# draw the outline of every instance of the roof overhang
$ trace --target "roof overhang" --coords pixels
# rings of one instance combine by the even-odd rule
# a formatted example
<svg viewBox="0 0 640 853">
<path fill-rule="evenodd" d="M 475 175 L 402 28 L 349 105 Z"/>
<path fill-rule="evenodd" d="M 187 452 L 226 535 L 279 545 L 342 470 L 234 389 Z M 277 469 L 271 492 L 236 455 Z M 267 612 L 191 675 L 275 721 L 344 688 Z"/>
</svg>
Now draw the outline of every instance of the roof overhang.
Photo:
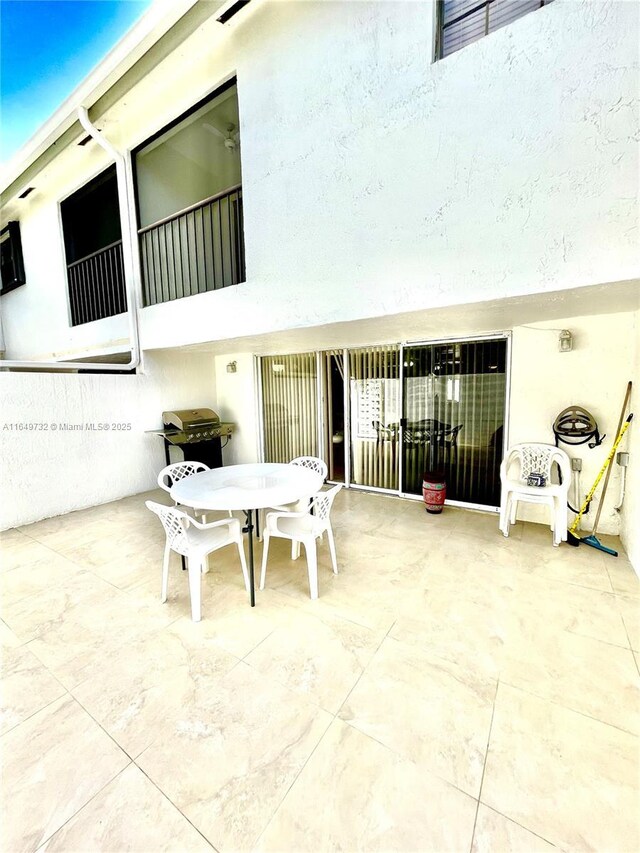
<svg viewBox="0 0 640 853">
<path fill-rule="evenodd" d="M 2 169 L 0 184 L 4 205 L 23 192 L 40 172 L 69 144 L 85 133 L 78 120 L 77 110 L 79 106 L 87 107 L 92 123 L 97 120 L 151 70 L 155 67 L 180 43 L 211 17 L 229 19 L 246 3 L 239 6 L 236 0 L 156 0 L 149 9 L 81 83 L 36 133 L 13 157 Z"/>
</svg>

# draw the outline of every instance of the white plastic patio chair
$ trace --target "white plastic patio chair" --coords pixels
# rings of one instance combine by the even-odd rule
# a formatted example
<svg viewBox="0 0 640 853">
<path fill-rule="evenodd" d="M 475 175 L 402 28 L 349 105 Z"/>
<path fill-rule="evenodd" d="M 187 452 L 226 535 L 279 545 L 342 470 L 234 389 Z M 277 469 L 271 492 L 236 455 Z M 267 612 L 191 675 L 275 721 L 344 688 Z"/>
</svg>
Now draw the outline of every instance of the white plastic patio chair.
<svg viewBox="0 0 640 853">
<path fill-rule="evenodd" d="M 265 528 L 263 532 L 264 537 L 260 589 L 264 590 L 270 538 L 275 537 L 292 540 L 292 545 L 304 543 L 307 561 L 310 595 L 311 599 L 318 599 L 318 581 L 316 540 L 326 531 L 334 573 L 338 574 L 334 539 L 330 521 L 330 513 L 333 501 L 343 485 L 339 484 L 324 492 L 319 492 L 313 496 L 310 504 L 304 511 L 298 512 L 279 511 L 267 513 Z M 298 555 L 292 554 L 292 560 Z"/>
<path fill-rule="evenodd" d="M 169 493 L 174 484 L 183 479 L 197 473 L 210 470 L 209 466 L 203 463 L 195 461 L 186 461 L 167 465 L 160 471 L 157 481 L 159 486 Z M 195 509 L 194 514 L 201 516 L 203 521 L 206 521 L 206 510 L 199 509 Z M 228 513 L 229 517 L 233 517 L 233 513 L 229 509 Z"/>
<path fill-rule="evenodd" d="M 167 536 L 163 562 L 161 602 L 166 602 L 168 593 L 168 578 L 170 551 L 174 551 L 187 559 L 192 618 L 196 622 L 201 620 L 201 576 L 206 565 L 207 556 L 214 551 L 231 544 L 237 545 L 245 586 L 249 591 L 249 581 L 242 541 L 242 530 L 239 520 L 234 518 L 220 520 L 208 523 L 199 522 L 176 507 L 162 505 L 152 501 L 146 501 L 146 506 L 160 518 Z"/>
<path fill-rule="evenodd" d="M 568 513 L 567 508 L 568 492 L 571 480 L 571 464 L 568 455 L 561 449 L 549 444 L 533 443 L 523 443 L 511 447 L 501 464 L 500 472 L 501 484 L 500 529 L 505 537 L 509 536 L 510 525 L 516 521 L 518 502 L 524 502 L 548 505 L 551 512 L 550 528 L 553 532 L 553 545 L 557 546 L 567 539 Z M 543 474 L 546 480 L 546 486 L 529 486 L 526 481 L 531 473 Z M 551 483 L 552 468 L 555 463 L 559 467 L 562 483 Z M 515 477 L 511 467 L 517 464 L 520 468 Z"/>
<path fill-rule="evenodd" d="M 320 474 L 324 482 L 328 475 L 328 468 L 325 462 L 321 459 L 317 457 L 307 456 L 300 456 L 291 460 L 289 464 L 306 468 Z M 271 510 L 291 512 L 303 512 L 307 509 L 311 496 L 302 498 L 291 504 L 271 507 Z M 296 544 L 292 543 L 292 559 L 296 559 L 299 554 L 299 549 L 296 550 Z M 261 516 L 261 528 L 265 527 L 265 518 L 266 514 L 263 509 Z"/>
<path fill-rule="evenodd" d="M 310 469 L 315 472 L 321 474 L 323 480 L 326 480 L 328 473 L 328 468 L 325 462 L 320 458 L 309 456 L 300 456 L 291 460 L 290 464 Z"/>
</svg>

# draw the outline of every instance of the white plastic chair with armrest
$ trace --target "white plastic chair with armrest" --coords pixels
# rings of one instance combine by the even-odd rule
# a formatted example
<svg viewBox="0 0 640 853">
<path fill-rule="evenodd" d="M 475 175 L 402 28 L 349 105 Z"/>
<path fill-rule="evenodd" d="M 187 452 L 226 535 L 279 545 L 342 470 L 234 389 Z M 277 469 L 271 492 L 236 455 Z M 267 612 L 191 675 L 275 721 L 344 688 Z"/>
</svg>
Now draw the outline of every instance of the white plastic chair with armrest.
<svg viewBox="0 0 640 853">
<path fill-rule="evenodd" d="M 501 464 L 500 472 L 501 484 L 500 529 L 507 538 L 509 534 L 510 524 L 515 523 L 518 503 L 523 502 L 548 505 L 551 511 L 551 520 L 550 527 L 553 532 L 553 545 L 557 546 L 567 539 L 568 516 L 567 507 L 568 494 L 571 478 L 571 464 L 568 455 L 561 449 L 554 445 L 537 443 L 523 443 L 511 447 Z M 546 480 L 546 486 L 528 486 L 527 481 L 529 475 L 534 473 L 542 474 Z M 559 467 L 562 483 L 551 483 L 552 470 L 554 463 Z M 518 475 L 514 476 L 513 467 L 519 465 Z"/>
<path fill-rule="evenodd" d="M 328 468 L 325 462 L 321 458 L 310 456 L 300 456 L 291 460 L 289 464 L 306 468 L 321 475 L 324 483 L 328 475 Z M 290 504 L 272 507 L 271 509 L 276 511 L 299 512 L 305 511 L 309 503 L 311 495 Z M 292 543 L 292 559 L 296 559 L 299 554 L 296 543 Z M 265 511 L 262 511 L 261 522 L 261 527 L 264 528 L 265 524 Z"/>
<path fill-rule="evenodd" d="M 166 602 L 168 593 L 168 578 L 170 551 L 174 551 L 187 559 L 192 618 L 196 622 L 201 620 L 201 575 L 205 569 L 207 555 L 230 544 L 236 544 L 238 550 L 245 586 L 249 592 L 249 579 L 242 541 L 242 529 L 238 519 L 232 518 L 206 523 L 199 522 L 176 507 L 162 505 L 152 501 L 146 501 L 146 507 L 160 517 L 167 537 L 164 555 L 162 577 L 162 603 Z"/>
<path fill-rule="evenodd" d="M 317 599 L 318 595 L 317 555 L 316 540 L 326 531 L 334 574 L 338 573 L 334 538 L 330 521 L 330 513 L 333 502 L 343 484 L 339 484 L 324 492 L 319 492 L 314 496 L 306 510 L 299 512 L 277 511 L 267 513 L 265 528 L 263 532 L 263 554 L 261 572 L 260 590 L 264 589 L 270 538 L 275 537 L 291 540 L 293 544 L 304 543 L 307 561 L 310 595 L 311 599 Z M 297 558 L 292 554 L 292 559 Z"/>
</svg>

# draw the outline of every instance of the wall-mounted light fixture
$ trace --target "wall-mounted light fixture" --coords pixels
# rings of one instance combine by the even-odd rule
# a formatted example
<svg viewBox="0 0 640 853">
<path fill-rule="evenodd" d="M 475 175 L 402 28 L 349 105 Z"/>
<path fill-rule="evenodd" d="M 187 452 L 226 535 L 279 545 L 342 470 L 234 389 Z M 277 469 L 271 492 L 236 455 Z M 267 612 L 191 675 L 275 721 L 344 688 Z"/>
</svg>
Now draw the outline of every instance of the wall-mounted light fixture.
<svg viewBox="0 0 640 853">
<path fill-rule="evenodd" d="M 236 373 L 237 371 L 237 363 L 236 361 L 232 361 L 227 364 L 226 369 L 228 373 Z"/>
<path fill-rule="evenodd" d="M 573 345 L 573 338 L 572 334 L 569 330 L 565 329 L 560 331 L 558 342 L 559 340 L 559 352 L 568 352 L 572 351 Z"/>
</svg>

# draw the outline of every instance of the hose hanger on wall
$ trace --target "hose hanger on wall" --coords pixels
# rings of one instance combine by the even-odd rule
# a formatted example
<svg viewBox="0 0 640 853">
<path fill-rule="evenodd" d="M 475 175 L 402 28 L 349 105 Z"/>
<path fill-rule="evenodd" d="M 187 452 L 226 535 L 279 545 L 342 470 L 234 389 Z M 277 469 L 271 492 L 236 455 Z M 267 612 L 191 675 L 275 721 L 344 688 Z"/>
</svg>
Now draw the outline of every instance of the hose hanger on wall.
<svg viewBox="0 0 640 853">
<path fill-rule="evenodd" d="M 597 424 L 591 413 L 581 406 L 571 406 L 564 409 L 557 417 L 553 425 L 556 447 L 561 442 L 575 446 L 587 443 L 592 450 L 602 444 L 607 434 L 600 436 Z"/>
</svg>

